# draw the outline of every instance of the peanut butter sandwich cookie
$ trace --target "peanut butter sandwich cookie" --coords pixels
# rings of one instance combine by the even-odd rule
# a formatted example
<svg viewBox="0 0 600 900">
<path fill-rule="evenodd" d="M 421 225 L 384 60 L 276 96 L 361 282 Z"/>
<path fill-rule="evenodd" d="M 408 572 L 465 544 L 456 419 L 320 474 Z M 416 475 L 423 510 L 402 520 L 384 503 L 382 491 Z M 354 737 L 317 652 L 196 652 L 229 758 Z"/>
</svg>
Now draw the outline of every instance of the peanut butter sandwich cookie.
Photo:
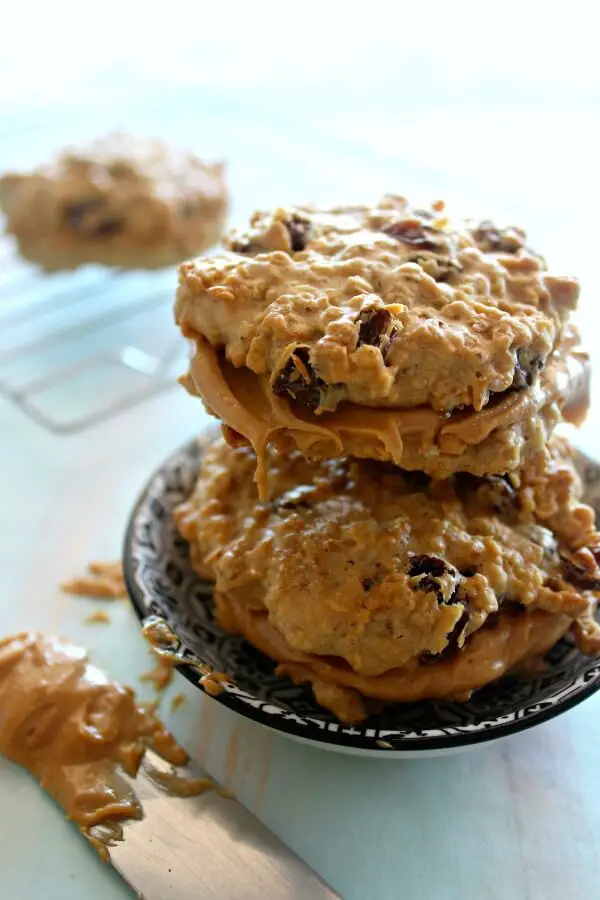
<svg viewBox="0 0 600 900">
<path fill-rule="evenodd" d="M 550 274 L 543 259 L 530 249 L 520 228 L 498 228 L 491 223 L 450 223 L 440 202 L 427 210 L 414 209 L 401 197 L 387 196 L 375 207 L 341 207 L 326 211 L 301 207 L 254 214 L 248 232 L 230 237 L 227 252 L 211 259 L 197 259 L 181 265 L 175 315 L 183 334 L 195 341 L 195 353 L 182 383 L 233 431 L 252 444 L 260 460 L 266 444 L 273 442 L 283 451 L 295 446 L 315 459 L 349 455 L 391 461 L 407 470 L 417 469 L 439 478 L 464 470 L 479 475 L 512 471 L 543 447 L 569 398 L 566 385 L 584 384 L 586 359 L 567 320 L 580 292 L 575 279 Z"/>
<path fill-rule="evenodd" d="M 208 165 L 190 152 L 171 147 L 158 140 L 141 140 L 125 134 L 113 134 L 84 148 L 63 151 L 55 160 L 30 172 L 5 174 L 0 180 L 0 205 L 6 216 L 6 230 L 17 238 L 20 255 L 47 270 L 73 269 L 85 263 L 96 263 L 115 267 L 152 269 L 172 265 L 215 244 L 221 237 L 227 210 L 227 192 L 222 164 Z"/>
<path fill-rule="evenodd" d="M 585 654 L 600 652 L 600 629 L 593 619 L 600 582 L 600 537 L 595 528 L 593 510 L 580 502 L 581 487 L 566 440 L 555 436 L 546 448 L 531 455 L 518 474 L 484 477 L 462 474 L 439 480 L 402 470 L 392 465 L 362 460 L 309 461 L 296 449 L 282 456 L 270 445 L 265 452 L 267 498 L 260 503 L 253 477 L 257 457 L 249 446 L 230 447 L 221 437 L 205 450 L 193 495 L 175 511 L 178 528 L 190 545 L 192 564 L 201 576 L 214 582 L 215 616 L 224 630 L 239 633 L 279 663 L 279 673 L 312 685 L 317 701 L 344 722 L 359 722 L 383 703 L 447 697 L 466 699 L 471 692 L 539 658 L 568 632 Z"/>
</svg>

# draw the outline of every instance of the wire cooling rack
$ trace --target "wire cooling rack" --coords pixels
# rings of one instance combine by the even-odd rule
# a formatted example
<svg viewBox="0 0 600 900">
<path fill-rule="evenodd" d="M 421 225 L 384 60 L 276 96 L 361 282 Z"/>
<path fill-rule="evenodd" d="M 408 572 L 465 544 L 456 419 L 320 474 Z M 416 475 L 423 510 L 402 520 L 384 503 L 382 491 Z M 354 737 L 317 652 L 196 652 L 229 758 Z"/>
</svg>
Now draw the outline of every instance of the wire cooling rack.
<svg viewBox="0 0 600 900">
<path fill-rule="evenodd" d="M 0 251 L 0 392 L 40 425 L 54 433 L 70 433 L 104 420 L 174 385 L 176 376 L 184 368 L 185 346 L 173 327 L 171 309 L 176 276 L 174 270 L 148 274 L 136 273 L 108 274 L 97 268 L 61 275 L 42 275 L 18 261 L 9 240 L 4 239 Z"/>
</svg>

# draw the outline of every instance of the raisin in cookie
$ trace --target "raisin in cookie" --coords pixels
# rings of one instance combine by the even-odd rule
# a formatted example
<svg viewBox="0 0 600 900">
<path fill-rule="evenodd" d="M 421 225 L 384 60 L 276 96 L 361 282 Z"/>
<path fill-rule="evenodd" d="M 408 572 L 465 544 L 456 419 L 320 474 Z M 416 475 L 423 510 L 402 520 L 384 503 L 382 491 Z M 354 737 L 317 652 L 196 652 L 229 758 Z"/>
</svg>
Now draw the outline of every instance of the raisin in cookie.
<svg viewBox="0 0 600 900">
<path fill-rule="evenodd" d="M 157 140 L 140 140 L 127 135 L 115 134 L 83 148 L 64 151 L 52 162 L 28 173 L 4 175 L 0 180 L 0 204 L 7 218 L 7 231 L 15 236 L 22 256 L 48 270 L 72 269 L 87 262 L 126 268 L 158 268 L 174 264 L 209 247 L 220 239 L 227 211 L 227 196 L 223 169 L 220 164 L 208 165 L 191 153 L 170 147 Z"/>
<path fill-rule="evenodd" d="M 399 701 L 448 696 L 465 696 L 531 657 L 543 653 L 570 629 L 588 653 L 600 651 L 599 630 L 594 622 L 595 592 L 600 589 L 600 536 L 595 530 L 593 510 L 580 503 L 580 487 L 566 442 L 554 438 L 549 447 L 532 457 L 518 476 L 478 478 L 467 474 L 439 481 L 380 463 L 341 459 L 310 463 L 297 451 L 267 454 L 268 500 L 259 503 L 253 479 L 254 453 L 247 447 L 232 448 L 219 438 L 205 450 L 194 494 L 176 512 L 177 527 L 190 544 L 193 565 L 202 576 L 215 582 L 214 599 L 217 616 L 224 629 L 240 633 L 283 665 L 282 671 L 296 680 L 313 682 L 317 699 L 346 721 L 358 721 L 366 715 L 370 698 Z"/>
<path fill-rule="evenodd" d="M 482 410 L 501 393 L 528 389 L 537 381 L 561 338 L 564 322 L 578 300 L 578 285 L 574 279 L 550 274 L 542 258 L 527 247 L 525 234 L 517 228 L 500 229 L 491 223 L 449 222 L 440 203 L 426 210 L 413 209 L 402 197 L 387 196 L 375 207 L 342 207 L 324 211 L 301 207 L 254 214 L 248 231 L 229 239 L 229 253 L 207 260 L 199 259 L 182 265 L 175 311 L 178 324 L 186 336 L 203 339 L 218 350 L 235 366 L 267 378 L 274 395 L 292 399 L 315 415 L 335 410 L 343 401 L 366 407 L 429 408 L 443 414 L 462 409 Z"/>
</svg>

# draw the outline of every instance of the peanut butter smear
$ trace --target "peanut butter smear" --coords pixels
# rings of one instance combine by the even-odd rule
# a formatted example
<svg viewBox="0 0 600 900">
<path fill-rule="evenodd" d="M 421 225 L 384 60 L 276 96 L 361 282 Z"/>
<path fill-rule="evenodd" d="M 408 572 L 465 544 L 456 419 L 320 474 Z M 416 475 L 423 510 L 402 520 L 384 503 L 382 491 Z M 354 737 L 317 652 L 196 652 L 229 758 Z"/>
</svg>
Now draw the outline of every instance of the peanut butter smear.
<svg viewBox="0 0 600 900">
<path fill-rule="evenodd" d="M 204 793 L 217 787 L 216 783 L 210 778 L 190 778 L 179 775 L 175 772 L 170 771 L 166 772 L 159 770 L 150 766 L 145 766 L 145 773 L 155 786 L 169 794 L 180 798 L 187 797 L 194 797 L 199 796 Z"/>
<path fill-rule="evenodd" d="M 119 820 L 142 817 L 139 802 L 118 775 L 118 765 L 132 778 L 137 773 L 147 748 L 151 748 L 173 766 L 184 765 L 189 757 L 154 714 L 140 706 L 133 691 L 109 679 L 103 672 L 90 664 L 85 649 L 57 638 L 26 632 L 0 639 L 0 752 L 9 759 L 29 770 L 87 837 L 91 828 L 100 824 L 113 824 Z"/>
</svg>

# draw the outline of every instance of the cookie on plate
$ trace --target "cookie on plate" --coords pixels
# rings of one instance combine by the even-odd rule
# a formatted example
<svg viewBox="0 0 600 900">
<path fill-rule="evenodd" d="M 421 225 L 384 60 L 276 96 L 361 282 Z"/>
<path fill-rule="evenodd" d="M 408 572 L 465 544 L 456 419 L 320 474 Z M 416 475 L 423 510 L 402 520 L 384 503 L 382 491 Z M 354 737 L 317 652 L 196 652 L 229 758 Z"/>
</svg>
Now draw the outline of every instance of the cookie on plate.
<svg viewBox="0 0 600 900">
<path fill-rule="evenodd" d="M 316 414 L 334 410 L 344 401 L 365 406 L 407 408 L 426 406 L 443 413 L 467 407 L 481 411 L 498 393 L 531 387 L 559 343 L 565 318 L 576 303 L 579 290 L 575 279 L 549 274 L 542 258 L 527 247 L 525 234 L 517 228 L 501 229 L 489 223 L 450 222 L 439 203 L 427 210 L 415 210 L 402 198 L 388 195 L 375 207 L 342 207 L 326 211 L 298 208 L 254 214 L 249 232 L 229 239 L 230 253 L 182 265 L 175 315 L 184 334 L 202 336 L 234 365 L 268 377 L 275 394 L 289 396 Z"/>
<path fill-rule="evenodd" d="M 225 423 L 225 436 L 234 445 L 247 442 L 255 449 L 258 465 L 256 475 L 261 497 L 265 496 L 265 448 L 270 445 L 285 453 L 297 447 L 307 458 L 318 459 L 349 456 L 389 461 L 408 470 L 422 471 L 439 479 L 464 470 L 476 475 L 499 474 L 518 469 L 530 455 L 542 450 L 561 416 L 577 423 L 584 417 L 589 401 L 589 368 L 587 355 L 579 349 L 578 335 L 567 325 L 558 349 L 552 354 L 540 376 L 530 388 L 511 390 L 498 395 L 481 412 L 470 408 L 443 414 L 430 408 L 399 409 L 342 404 L 336 411 L 317 416 L 288 397 L 275 395 L 267 377 L 254 375 L 244 368 L 236 368 L 208 343 L 198 337 L 188 373 L 179 380 L 190 393 L 201 397 L 207 410 Z"/>
<path fill-rule="evenodd" d="M 543 259 L 527 247 L 524 233 L 516 228 L 501 229 L 489 223 L 450 223 L 439 203 L 428 210 L 414 210 L 400 197 L 385 197 L 376 208 L 352 207 L 321 211 L 301 207 L 254 215 L 249 232 L 229 239 L 229 253 L 182 264 L 174 315 L 184 335 L 194 340 L 197 349 L 184 384 L 203 397 L 209 409 L 261 451 L 255 435 L 294 445 L 318 458 L 348 454 L 391 461 L 441 478 L 462 468 L 477 474 L 517 469 L 529 451 L 539 451 L 558 418 L 557 401 L 573 358 L 583 361 L 573 334 L 564 327 L 580 290 L 575 279 L 549 274 Z"/>
<path fill-rule="evenodd" d="M 227 193 L 222 164 L 207 165 L 192 153 L 172 147 L 158 140 L 138 139 L 126 134 L 113 134 L 86 147 L 64 150 L 56 159 L 30 172 L 5 174 L 0 180 L 0 205 L 6 216 L 6 230 L 15 236 L 22 256 L 47 270 L 73 269 L 85 263 L 96 263 L 115 267 L 152 269 L 172 265 L 215 244 L 221 237 L 227 211 Z"/>
<path fill-rule="evenodd" d="M 177 527 L 190 544 L 192 563 L 201 576 L 214 582 L 215 613 L 223 629 L 240 633 L 280 664 L 280 673 L 313 685 L 317 700 L 346 722 L 360 721 L 380 702 L 445 697 L 462 697 L 545 652 L 569 631 L 585 652 L 600 652 L 600 632 L 593 619 L 600 579 L 600 536 L 595 530 L 593 510 L 580 502 L 580 484 L 571 461 L 569 445 L 555 437 L 547 448 L 532 456 L 518 475 L 480 478 L 464 474 L 438 481 L 382 463 L 344 459 L 310 462 L 298 450 L 282 455 L 269 448 L 266 457 L 267 499 L 260 503 L 252 477 L 256 461 L 250 447 L 231 448 L 221 437 L 205 450 L 193 496 L 176 510 Z"/>
</svg>

